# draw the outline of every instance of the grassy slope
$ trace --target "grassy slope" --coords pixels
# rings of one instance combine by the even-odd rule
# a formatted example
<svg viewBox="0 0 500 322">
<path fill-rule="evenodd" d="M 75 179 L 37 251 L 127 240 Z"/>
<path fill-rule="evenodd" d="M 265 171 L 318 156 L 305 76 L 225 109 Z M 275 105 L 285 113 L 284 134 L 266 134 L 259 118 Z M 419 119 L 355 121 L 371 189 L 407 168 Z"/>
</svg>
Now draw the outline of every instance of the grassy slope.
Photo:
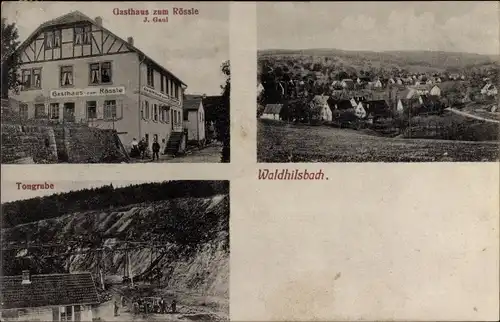
<svg viewBox="0 0 500 322">
<path fill-rule="evenodd" d="M 391 162 L 395 161 L 406 162 L 451 161 L 489 161 L 498 160 L 499 145 L 495 143 L 478 143 L 455 141 L 421 140 L 409 139 L 393 139 L 366 135 L 353 130 L 339 129 L 324 126 L 312 127 L 301 125 L 293 125 L 259 120 L 257 137 L 258 161 L 263 162 Z"/>
<path fill-rule="evenodd" d="M 97 246 L 107 245 L 112 249 L 115 240 L 125 240 L 142 241 L 165 244 L 165 248 L 151 254 L 150 249 L 138 249 L 130 252 L 133 273 L 137 280 L 141 279 L 158 278 L 150 270 L 159 268 L 163 274 L 162 283 L 169 288 L 185 291 L 228 297 L 229 264 L 228 235 L 229 205 L 228 196 L 220 195 L 208 198 L 184 198 L 126 206 L 110 210 L 91 211 L 71 214 L 55 218 L 17 226 L 2 231 L 4 241 L 23 242 L 24 236 L 29 235 L 32 242 L 50 242 L 67 244 L 74 251 L 86 249 L 88 236 L 102 236 L 102 240 L 97 242 Z M 98 260 L 98 253 L 91 252 L 84 254 L 71 256 L 45 252 L 34 252 L 32 264 L 43 272 L 51 272 L 68 269 L 72 271 L 95 271 Z M 193 229 L 207 230 L 208 240 L 188 246 L 181 245 L 172 240 L 171 232 L 167 231 L 164 223 L 172 220 L 173 212 L 186 214 L 183 220 L 176 223 L 173 217 L 174 223 L 186 231 Z M 125 257 L 123 252 L 107 252 L 104 261 L 106 275 L 123 276 Z M 185 220 L 188 216 L 197 217 L 194 221 Z"/>
</svg>

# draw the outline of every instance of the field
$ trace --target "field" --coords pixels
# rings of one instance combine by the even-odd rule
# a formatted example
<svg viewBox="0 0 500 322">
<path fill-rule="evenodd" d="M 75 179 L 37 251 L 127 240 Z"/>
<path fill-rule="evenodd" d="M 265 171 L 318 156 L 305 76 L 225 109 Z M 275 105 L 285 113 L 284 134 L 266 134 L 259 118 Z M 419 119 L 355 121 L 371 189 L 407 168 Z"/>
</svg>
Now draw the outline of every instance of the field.
<svg viewBox="0 0 500 322">
<path fill-rule="evenodd" d="M 257 139 L 257 154 L 258 162 L 278 163 L 283 162 L 429 162 L 436 161 L 440 162 L 451 161 L 469 162 L 480 161 L 499 161 L 499 145 L 495 142 L 478 142 L 391 138 L 368 135 L 359 131 L 322 126 L 293 125 L 271 120 L 258 120 Z"/>
</svg>

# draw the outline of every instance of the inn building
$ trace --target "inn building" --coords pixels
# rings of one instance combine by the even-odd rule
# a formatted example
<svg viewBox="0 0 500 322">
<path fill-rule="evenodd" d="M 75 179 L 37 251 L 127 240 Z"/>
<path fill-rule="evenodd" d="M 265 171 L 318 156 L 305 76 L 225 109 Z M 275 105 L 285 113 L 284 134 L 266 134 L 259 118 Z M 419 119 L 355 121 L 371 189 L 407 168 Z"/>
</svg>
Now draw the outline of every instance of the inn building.
<svg viewBox="0 0 500 322">
<path fill-rule="evenodd" d="M 20 45 L 19 52 L 21 61 L 20 76 L 22 85 L 19 93 L 11 93 L 11 97 L 19 101 L 19 112 L 22 119 L 42 119 L 62 123 L 82 123 L 105 129 L 116 129 L 123 144 L 128 147 L 133 138 L 146 138 L 151 146 L 155 137 L 160 142 L 182 137 L 183 129 L 183 95 L 187 85 L 171 72 L 148 56 L 134 45 L 134 40 L 131 36 L 124 40 L 103 26 L 102 18 L 91 19 L 77 10 L 57 18 L 43 23 Z"/>
</svg>

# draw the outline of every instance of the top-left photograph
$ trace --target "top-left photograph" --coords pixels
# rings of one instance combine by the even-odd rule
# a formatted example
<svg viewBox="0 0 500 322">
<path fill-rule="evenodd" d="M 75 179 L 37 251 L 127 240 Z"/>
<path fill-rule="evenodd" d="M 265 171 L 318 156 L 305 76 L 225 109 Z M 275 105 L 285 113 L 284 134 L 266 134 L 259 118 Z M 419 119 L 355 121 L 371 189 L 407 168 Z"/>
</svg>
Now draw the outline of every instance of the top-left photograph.
<svg viewBox="0 0 500 322">
<path fill-rule="evenodd" d="M 229 49 L 229 3 L 225 2 L 3 2 L 2 7 L 1 164 L 115 163 L 230 163 L 230 72 Z"/>
</svg>

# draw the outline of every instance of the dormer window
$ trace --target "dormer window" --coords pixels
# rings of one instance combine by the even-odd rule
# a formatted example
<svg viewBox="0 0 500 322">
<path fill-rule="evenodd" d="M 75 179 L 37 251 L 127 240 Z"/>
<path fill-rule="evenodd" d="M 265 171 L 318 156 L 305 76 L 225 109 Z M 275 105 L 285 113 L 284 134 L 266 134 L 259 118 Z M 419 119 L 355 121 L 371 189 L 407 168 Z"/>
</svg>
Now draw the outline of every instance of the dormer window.
<svg viewBox="0 0 500 322">
<path fill-rule="evenodd" d="M 91 27 L 89 26 L 80 26 L 74 28 L 74 41 L 75 45 L 87 44 L 91 43 L 90 39 L 91 39 L 90 35 L 91 31 Z"/>
<path fill-rule="evenodd" d="M 54 48 L 59 48 L 61 45 L 61 30 L 55 30 L 54 33 Z"/>
<path fill-rule="evenodd" d="M 61 47 L 61 30 L 57 29 L 45 32 L 45 45 L 46 49 L 59 48 Z"/>
</svg>

